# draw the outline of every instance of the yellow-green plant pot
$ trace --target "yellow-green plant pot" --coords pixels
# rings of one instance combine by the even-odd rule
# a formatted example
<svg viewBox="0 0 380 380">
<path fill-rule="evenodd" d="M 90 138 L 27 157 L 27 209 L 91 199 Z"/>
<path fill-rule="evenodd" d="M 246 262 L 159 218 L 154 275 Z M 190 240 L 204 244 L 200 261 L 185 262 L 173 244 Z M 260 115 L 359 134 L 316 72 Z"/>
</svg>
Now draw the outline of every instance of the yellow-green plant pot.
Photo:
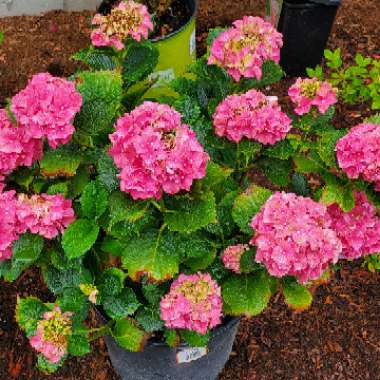
<svg viewBox="0 0 380 380">
<path fill-rule="evenodd" d="M 152 40 L 159 51 L 159 61 L 153 74 L 151 74 L 151 78 L 157 80 L 152 89 L 147 92 L 145 96 L 150 98 L 162 95 L 173 95 L 173 91 L 168 87 L 168 83 L 185 72 L 188 65 L 194 62 L 196 58 L 196 24 L 197 0 L 182 0 L 187 2 L 191 10 L 191 17 L 181 28 L 165 36 Z"/>
</svg>

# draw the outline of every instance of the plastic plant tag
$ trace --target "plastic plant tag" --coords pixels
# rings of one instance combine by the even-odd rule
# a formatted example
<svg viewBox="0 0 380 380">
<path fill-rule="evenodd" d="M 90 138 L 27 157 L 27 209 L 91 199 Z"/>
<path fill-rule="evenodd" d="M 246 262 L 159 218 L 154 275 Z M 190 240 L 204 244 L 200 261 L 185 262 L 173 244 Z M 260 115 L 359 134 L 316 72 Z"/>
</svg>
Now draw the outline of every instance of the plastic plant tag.
<svg viewBox="0 0 380 380">
<path fill-rule="evenodd" d="M 266 20 L 272 24 L 273 26 L 277 28 L 282 8 L 282 6 L 283 0 L 266 0 Z"/>
<path fill-rule="evenodd" d="M 192 348 L 188 348 L 178 351 L 176 355 L 176 360 L 178 364 L 187 363 L 197 360 L 204 356 L 208 354 L 208 349 L 205 347 L 190 347 Z"/>
</svg>

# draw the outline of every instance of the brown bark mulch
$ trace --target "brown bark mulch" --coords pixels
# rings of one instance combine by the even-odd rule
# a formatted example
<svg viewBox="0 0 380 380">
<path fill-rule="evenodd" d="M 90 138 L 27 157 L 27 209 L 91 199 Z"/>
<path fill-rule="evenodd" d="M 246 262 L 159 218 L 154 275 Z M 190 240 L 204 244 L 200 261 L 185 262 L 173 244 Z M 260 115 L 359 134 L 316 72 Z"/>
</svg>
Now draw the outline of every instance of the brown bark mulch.
<svg viewBox="0 0 380 380">
<path fill-rule="evenodd" d="M 239 379 L 262 380 L 380 380 L 380 273 L 372 274 L 356 265 L 345 265 L 337 274 L 330 284 L 317 290 L 312 308 L 308 311 L 298 314 L 291 311 L 284 304 L 282 299 L 278 299 L 261 315 L 250 320 L 242 320 L 230 360 L 221 376 L 220 380 L 235 380 Z M 49 71 L 55 75 L 68 75 L 74 72 L 77 66 L 68 59 L 72 54 L 89 43 L 91 12 L 68 14 L 61 12 L 51 12 L 43 16 L 0 19 L 0 30 L 5 31 L 5 43 L 0 49 L 0 106 L 4 104 L 6 99 L 25 86 L 28 78 L 35 72 Z M 47 377 L 34 370 L 36 356 L 14 321 L 14 310 L 17 294 L 21 296 L 33 295 L 41 297 L 45 301 L 52 300 L 37 271 L 27 271 L 17 282 L 12 284 L 0 282 L 0 380 L 79 380 L 119 380 L 110 363 L 103 340 L 93 343 L 94 352 L 82 358 L 72 358 L 54 375 Z M 341 47 L 345 59 L 351 61 L 357 51 L 368 56 L 380 48 L 379 0 L 343 0 L 328 44 L 330 48 Z M 245 14 L 264 15 L 264 0 L 242 0 L 236 1 L 200 0 L 198 39 L 201 47 L 209 27 L 223 26 Z M 336 123 L 352 125 L 361 119 L 361 115 L 369 112 L 366 104 L 358 107 L 339 107 Z M 284 95 L 291 80 L 287 79 L 272 90 Z M 96 323 L 95 316 L 91 315 L 90 322 Z"/>
</svg>

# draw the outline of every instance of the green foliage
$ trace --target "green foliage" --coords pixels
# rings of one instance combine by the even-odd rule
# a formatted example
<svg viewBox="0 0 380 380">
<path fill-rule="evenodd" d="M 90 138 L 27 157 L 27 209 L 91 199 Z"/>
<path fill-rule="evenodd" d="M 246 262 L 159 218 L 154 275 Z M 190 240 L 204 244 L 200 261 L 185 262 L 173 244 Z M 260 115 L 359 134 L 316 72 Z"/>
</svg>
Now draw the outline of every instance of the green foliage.
<svg viewBox="0 0 380 380">
<path fill-rule="evenodd" d="M 66 358 L 65 356 L 61 358 L 61 360 L 57 363 L 52 363 L 41 354 L 40 353 L 37 357 L 37 368 L 42 372 L 48 375 L 52 374 L 53 373 L 59 369 L 63 364 Z"/>
<path fill-rule="evenodd" d="M 373 273 L 379 270 L 380 270 L 380 254 L 375 254 L 371 255 L 365 256 L 364 260 L 363 265 L 367 267 L 369 271 Z"/>
<path fill-rule="evenodd" d="M 181 329 L 180 334 L 183 340 L 191 347 L 206 347 L 210 338 L 210 334 L 208 332 L 204 335 L 201 334 L 195 331 L 186 330 L 182 330 Z"/>
<path fill-rule="evenodd" d="M 252 185 L 251 187 L 247 189 L 244 193 L 240 195 L 235 199 L 232 210 L 232 216 L 237 225 L 240 227 L 241 231 L 247 234 L 252 234 L 252 228 L 250 227 L 250 223 L 252 219 L 260 210 L 263 205 L 270 196 L 272 191 L 256 185 Z"/>
<path fill-rule="evenodd" d="M 141 304 L 139 303 L 135 294 L 133 290 L 129 288 L 124 288 L 120 294 L 107 296 L 103 297 L 102 302 L 103 307 L 108 316 L 113 319 L 121 319 L 131 315 L 138 309 Z"/>
<path fill-rule="evenodd" d="M 59 176 L 72 177 L 75 175 L 78 168 L 81 162 L 81 157 L 78 153 L 78 147 L 64 145 L 54 150 L 50 150 L 44 153 L 44 155 L 40 163 L 40 169 L 42 174 L 46 177 L 54 177 Z"/>
<path fill-rule="evenodd" d="M 180 338 L 176 331 L 177 330 L 165 329 L 164 332 L 165 340 L 169 347 L 173 348 L 177 346 L 178 346 L 179 342 L 180 342 Z"/>
<path fill-rule="evenodd" d="M 82 195 L 80 199 L 82 214 L 86 217 L 90 219 L 96 219 L 100 217 L 106 210 L 108 205 L 108 194 L 105 188 L 101 183 L 96 181 L 91 181 L 93 182 L 88 183 L 84 189 Z"/>
<path fill-rule="evenodd" d="M 257 163 L 259 167 L 263 170 L 265 174 L 272 183 L 279 186 L 287 186 L 290 181 L 290 174 L 292 170 L 292 163 L 288 160 L 284 160 L 272 158 L 263 158 Z"/>
<path fill-rule="evenodd" d="M 241 81 L 240 86 L 243 91 L 246 91 L 253 88 L 264 88 L 280 81 L 283 77 L 284 73 L 281 67 L 273 61 L 265 61 L 262 67 L 262 77 L 260 81 L 254 78 L 250 79 L 243 78 Z"/>
<path fill-rule="evenodd" d="M 0 47 L 3 43 L 4 41 L 4 32 L 0 31 Z"/>
<path fill-rule="evenodd" d="M 18 298 L 17 302 L 16 311 L 15 317 L 17 322 L 22 330 L 24 330 L 27 336 L 32 336 L 35 332 L 37 328 L 37 322 L 43 318 L 43 313 L 49 310 L 46 305 L 36 298 L 32 297 L 28 297 L 26 298 Z"/>
<path fill-rule="evenodd" d="M 149 306 L 147 307 L 142 307 L 137 311 L 136 315 L 136 319 L 139 324 L 144 328 L 144 330 L 150 333 L 162 330 L 164 326 L 164 324 L 160 317 L 159 306 Z"/>
<path fill-rule="evenodd" d="M 146 334 L 130 319 L 122 319 L 116 321 L 115 325 L 112 331 L 112 335 L 116 341 L 121 347 L 131 351 L 136 352 L 141 351 L 145 342 L 147 338 Z"/>
<path fill-rule="evenodd" d="M 117 66 L 117 62 L 115 61 L 115 57 L 113 57 L 113 53 L 112 49 L 105 48 L 103 49 L 96 49 L 93 47 L 89 47 L 91 48 L 86 48 L 82 49 L 76 53 L 71 57 L 72 60 L 82 62 L 84 63 L 94 70 L 114 70 Z"/>
<path fill-rule="evenodd" d="M 244 314 L 247 316 L 252 316 L 260 314 L 266 307 L 270 299 L 271 295 L 270 281 L 268 275 L 262 271 L 261 273 L 242 275 L 232 275 L 222 283 L 222 294 L 224 305 L 224 310 L 226 314 L 234 316 Z"/>
<path fill-rule="evenodd" d="M 292 281 L 285 280 L 283 286 L 283 291 L 286 303 L 292 308 L 298 311 L 302 311 L 308 309 L 311 304 L 313 299 L 311 294 L 309 290 L 304 286 Z"/>
<path fill-rule="evenodd" d="M 81 256 L 91 249 L 95 242 L 98 236 L 99 232 L 99 227 L 92 222 L 86 219 L 79 219 L 74 222 L 66 229 L 62 238 L 62 246 L 66 254 L 69 259 L 73 259 Z"/>
<path fill-rule="evenodd" d="M 102 297 L 115 296 L 121 293 L 124 288 L 124 283 L 127 276 L 121 269 L 117 268 L 107 268 L 102 274 L 99 281 L 99 287 L 100 293 Z"/>
<path fill-rule="evenodd" d="M 91 352 L 91 349 L 88 337 L 88 333 L 86 332 L 87 331 L 79 333 L 79 332 L 74 333 L 69 337 L 68 342 L 68 353 L 73 356 L 83 356 Z"/>
</svg>

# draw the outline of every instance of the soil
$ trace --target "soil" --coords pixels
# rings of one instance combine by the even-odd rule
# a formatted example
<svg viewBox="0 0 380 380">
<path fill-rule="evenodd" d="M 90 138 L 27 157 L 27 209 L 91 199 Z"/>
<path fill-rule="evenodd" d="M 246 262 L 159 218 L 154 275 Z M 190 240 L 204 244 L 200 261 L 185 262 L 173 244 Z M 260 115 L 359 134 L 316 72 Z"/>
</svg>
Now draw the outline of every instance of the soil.
<svg viewBox="0 0 380 380">
<path fill-rule="evenodd" d="M 354 264 L 346 264 L 337 273 L 331 283 L 318 289 L 311 309 L 302 313 L 295 313 L 288 309 L 281 298 L 277 297 L 263 314 L 250 320 L 242 320 L 231 357 L 219 380 L 375 380 L 380 380 L 380 273 L 370 273 Z M 51 12 L 43 16 L 0 19 L 0 30 L 5 31 L 5 43 L 0 49 L 0 107 L 11 96 L 24 87 L 28 79 L 33 73 L 48 71 L 55 75 L 69 76 L 78 67 L 68 59 L 75 52 L 89 43 L 91 12 L 76 13 Z M 120 380 L 112 368 L 102 338 L 93 344 L 93 353 L 81 358 L 72 358 L 54 375 L 47 377 L 34 370 L 36 355 L 14 321 L 14 308 L 17 296 L 35 295 L 47 301 L 52 299 L 41 279 L 38 271 L 30 270 L 24 274 L 13 284 L 0 282 L 0 380 L 79 380 Z M 345 61 L 351 62 L 357 52 L 370 56 L 380 49 L 380 30 L 378 0 L 343 0 L 328 44 L 329 48 L 341 47 Z M 224 4 L 217 0 L 200 0 L 198 27 L 199 54 L 203 52 L 207 28 L 226 25 L 245 14 L 264 15 L 264 0 L 227 0 Z M 351 126 L 359 122 L 369 111 L 368 104 L 353 107 L 339 106 L 335 122 L 336 126 Z M 274 93 L 285 96 L 287 88 L 294 79 L 287 78 L 269 90 Z M 96 315 L 92 314 L 88 324 L 97 325 Z"/>
</svg>

